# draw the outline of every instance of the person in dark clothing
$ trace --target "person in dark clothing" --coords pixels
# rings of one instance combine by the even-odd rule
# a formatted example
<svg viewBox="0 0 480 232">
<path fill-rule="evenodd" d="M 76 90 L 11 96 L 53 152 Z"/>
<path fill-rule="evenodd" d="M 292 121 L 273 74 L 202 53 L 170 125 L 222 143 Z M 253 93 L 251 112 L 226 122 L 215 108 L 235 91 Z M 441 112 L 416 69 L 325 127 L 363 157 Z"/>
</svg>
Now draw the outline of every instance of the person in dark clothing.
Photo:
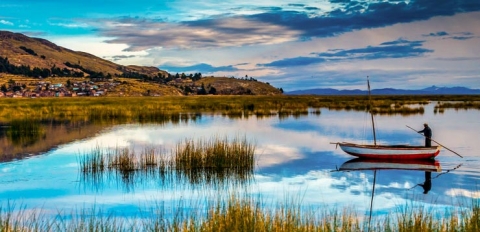
<svg viewBox="0 0 480 232">
<path fill-rule="evenodd" d="M 431 179 L 431 172 L 427 171 L 425 173 L 425 182 L 423 184 L 419 184 L 424 190 L 424 192 L 422 193 L 426 194 L 430 191 L 432 186 Z"/>
<path fill-rule="evenodd" d="M 425 137 L 425 147 L 431 147 L 431 143 L 432 131 L 430 127 L 429 127 L 427 123 L 424 123 L 424 129 L 420 131 L 417 132 L 419 133 L 423 133 Z"/>
</svg>

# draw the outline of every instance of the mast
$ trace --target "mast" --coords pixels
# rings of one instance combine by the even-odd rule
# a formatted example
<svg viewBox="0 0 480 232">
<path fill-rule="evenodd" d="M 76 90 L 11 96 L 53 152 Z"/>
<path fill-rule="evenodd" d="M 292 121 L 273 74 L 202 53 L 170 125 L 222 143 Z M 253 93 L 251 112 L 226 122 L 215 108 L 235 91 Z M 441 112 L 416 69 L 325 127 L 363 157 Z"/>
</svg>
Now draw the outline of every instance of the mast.
<svg viewBox="0 0 480 232">
<path fill-rule="evenodd" d="M 375 128 L 374 119 L 372 111 L 371 96 L 371 92 L 369 80 L 369 77 L 367 76 L 368 93 L 369 99 L 369 112 L 371 116 L 373 133 L 374 141 L 374 143 L 375 147 L 377 145 L 376 140 L 376 132 Z M 377 170 L 375 168 L 374 173 L 374 177 L 372 190 L 370 206 L 370 212 L 368 226 L 368 231 L 370 231 L 371 227 L 372 210 L 373 206 L 373 201 L 375 190 L 376 178 L 376 174 Z"/>
<path fill-rule="evenodd" d="M 376 140 L 376 132 L 375 128 L 374 119 L 372 111 L 371 96 L 371 92 L 370 88 L 369 77 L 367 76 L 368 93 L 369 99 L 369 112 L 371 116 L 373 131 L 374 143 L 375 147 L 377 145 Z"/>
</svg>

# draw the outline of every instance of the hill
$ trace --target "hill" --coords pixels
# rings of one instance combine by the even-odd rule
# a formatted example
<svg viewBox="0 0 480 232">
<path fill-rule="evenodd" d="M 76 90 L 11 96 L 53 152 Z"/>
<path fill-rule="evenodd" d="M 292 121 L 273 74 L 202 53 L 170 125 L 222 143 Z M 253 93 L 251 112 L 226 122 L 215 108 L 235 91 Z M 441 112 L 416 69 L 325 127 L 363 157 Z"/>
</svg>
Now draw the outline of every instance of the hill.
<svg viewBox="0 0 480 232">
<path fill-rule="evenodd" d="M 23 34 L 6 31 L 0 31 L 0 80 L 0 85 L 6 85 L 1 92 L 32 91 L 47 91 L 50 86 L 38 87 L 38 82 L 48 82 L 52 84 L 61 84 L 65 86 L 68 80 L 73 79 L 68 82 L 85 83 L 92 81 L 98 86 L 108 83 L 117 82 L 116 86 L 111 84 L 107 95 L 131 96 L 160 95 L 180 95 L 213 94 L 236 95 L 242 94 L 255 95 L 272 95 L 279 94 L 283 92 L 263 82 L 230 78 L 202 78 L 201 74 L 191 75 L 173 75 L 156 67 L 150 67 L 133 65 L 123 66 L 82 51 L 74 51 L 57 45 L 45 39 L 29 37 Z M 66 89 L 51 89 L 58 93 L 59 91 L 72 92 L 74 88 Z M 81 94 L 87 96 L 94 93 L 88 91 Z"/>
<path fill-rule="evenodd" d="M 208 77 L 200 79 L 195 84 L 201 88 L 202 85 L 207 90 L 211 90 L 211 87 L 215 88 L 216 94 L 223 95 L 271 95 L 282 94 L 282 91 L 268 84 L 256 81 L 257 80 L 246 80 L 233 78 L 221 77 Z"/>
<path fill-rule="evenodd" d="M 163 75 L 168 73 L 155 67 L 126 66 L 120 65 L 85 52 L 75 51 L 59 46 L 47 40 L 39 38 L 32 38 L 19 33 L 15 33 L 6 31 L 0 31 L 0 57 L 7 57 L 10 64 L 17 66 L 28 66 L 32 68 L 36 67 L 42 69 L 50 69 L 54 66 L 64 70 L 64 68 L 87 74 L 84 70 L 88 70 L 99 73 L 115 75 L 121 75 L 126 72 L 134 72 L 151 76 L 157 75 L 159 73 Z"/>
<path fill-rule="evenodd" d="M 427 88 L 416 90 L 410 90 L 389 88 L 377 89 L 373 89 L 371 92 L 372 95 L 471 95 L 480 94 L 480 89 L 472 89 L 464 87 L 442 87 L 432 86 Z M 299 90 L 287 92 L 284 94 L 291 95 L 366 95 L 368 92 L 365 90 L 361 90 L 357 89 L 353 90 L 340 90 L 328 88 L 322 89 L 313 89 Z"/>
</svg>

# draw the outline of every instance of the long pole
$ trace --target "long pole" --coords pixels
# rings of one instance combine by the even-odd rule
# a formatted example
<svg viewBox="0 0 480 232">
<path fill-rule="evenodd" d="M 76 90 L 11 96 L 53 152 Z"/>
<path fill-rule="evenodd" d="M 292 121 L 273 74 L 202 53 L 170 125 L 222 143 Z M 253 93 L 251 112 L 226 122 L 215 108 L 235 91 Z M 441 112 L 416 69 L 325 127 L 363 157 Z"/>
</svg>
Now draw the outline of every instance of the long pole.
<svg viewBox="0 0 480 232">
<path fill-rule="evenodd" d="M 446 149 L 457 155 L 462 158 L 464 157 L 462 156 L 456 152 L 448 148 L 436 141 L 432 139 L 427 137 L 424 135 L 420 133 L 418 133 L 418 131 L 407 125 L 405 125 L 409 128 L 413 130 L 419 134 L 432 141 L 436 143 Z"/>
</svg>

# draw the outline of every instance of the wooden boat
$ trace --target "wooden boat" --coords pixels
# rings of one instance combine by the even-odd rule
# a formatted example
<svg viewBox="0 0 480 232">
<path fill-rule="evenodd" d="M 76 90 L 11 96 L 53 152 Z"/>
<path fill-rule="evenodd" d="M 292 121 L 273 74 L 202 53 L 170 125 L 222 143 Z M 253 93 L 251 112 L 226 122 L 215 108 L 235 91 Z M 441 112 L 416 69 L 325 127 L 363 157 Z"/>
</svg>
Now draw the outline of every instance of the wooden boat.
<svg viewBox="0 0 480 232">
<path fill-rule="evenodd" d="M 361 158 L 386 159 L 394 160 L 397 159 L 433 159 L 439 154 L 441 146 L 436 146 L 428 147 L 420 146 L 398 145 L 377 145 L 376 140 L 376 136 L 374 120 L 373 115 L 371 111 L 371 101 L 370 86 L 369 81 L 367 76 L 368 91 L 369 95 L 369 112 L 371 116 L 372 126 L 373 130 L 374 144 L 366 145 L 357 144 L 345 142 L 338 142 L 332 144 L 337 144 L 342 150 L 348 154 Z"/>
<path fill-rule="evenodd" d="M 337 143 L 343 151 L 349 154 L 360 158 L 381 159 L 389 159 L 393 160 L 400 159 L 432 159 L 436 157 L 440 152 L 441 146 L 436 146 L 428 147 L 420 146 L 398 145 L 362 145 L 350 143 L 342 142 L 341 143 Z"/>
<path fill-rule="evenodd" d="M 351 171 L 374 170 L 405 170 L 420 171 L 437 172 L 441 172 L 441 167 L 439 162 L 435 160 L 413 160 L 409 159 L 399 160 L 372 159 L 371 159 L 355 158 L 344 163 L 340 166 L 339 171 Z"/>
</svg>

